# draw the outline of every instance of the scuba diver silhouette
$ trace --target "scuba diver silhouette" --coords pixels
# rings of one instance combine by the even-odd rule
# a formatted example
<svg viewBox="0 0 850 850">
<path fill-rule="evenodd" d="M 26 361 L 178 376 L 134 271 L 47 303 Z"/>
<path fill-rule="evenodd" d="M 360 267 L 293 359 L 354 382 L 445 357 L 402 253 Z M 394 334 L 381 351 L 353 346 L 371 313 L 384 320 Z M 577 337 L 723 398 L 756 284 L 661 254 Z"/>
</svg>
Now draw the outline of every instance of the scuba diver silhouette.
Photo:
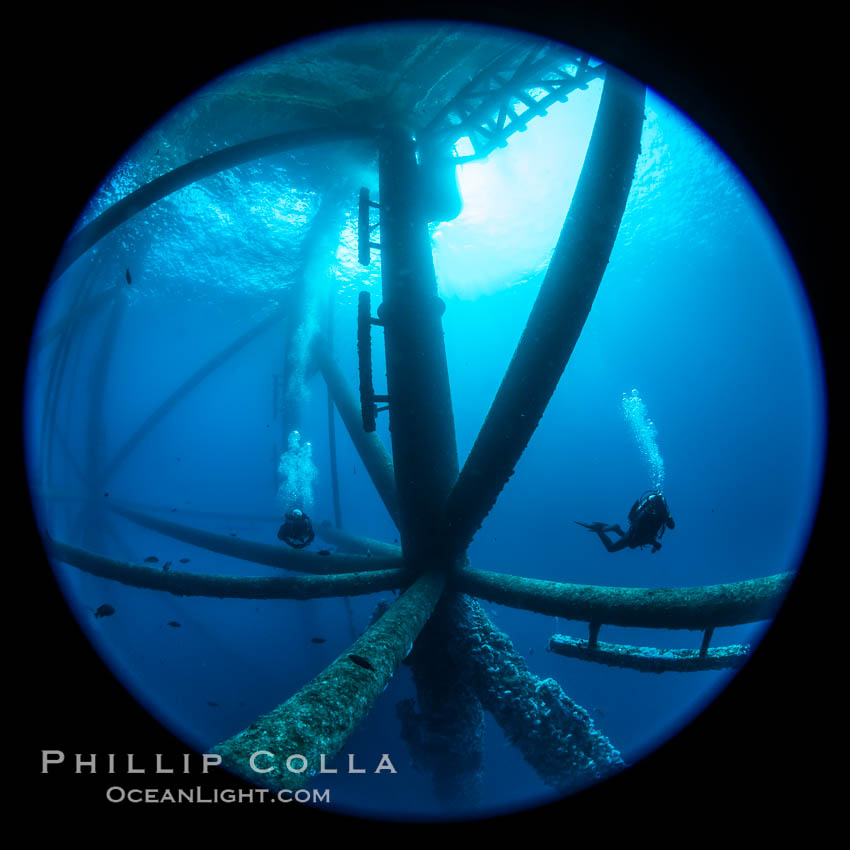
<svg viewBox="0 0 850 850">
<path fill-rule="evenodd" d="M 618 524 L 610 525 L 601 522 L 587 523 L 575 521 L 579 525 L 589 529 L 598 535 L 608 552 L 615 552 L 627 548 L 635 548 L 651 545 L 653 554 L 661 548 L 659 540 L 666 528 L 675 529 L 675 524 L 664 497 L 658 490 L 648 490 L 640 496 L 629 511 L 628 518 L 630 524 L 628 531 L 624 532 Z M 612 542 L 605 532 L 614 532 L 619 535 L 619 539 Z"/>
<path fill-rule="evenodd" d="M 285 514 L 284 521 L 277 533 L 277 537 L 293 548 L 305 548 L 314 538 L 314 533 L 311 521 L 307 515 L 298 509 L 293 509 Z"/>
</svg>

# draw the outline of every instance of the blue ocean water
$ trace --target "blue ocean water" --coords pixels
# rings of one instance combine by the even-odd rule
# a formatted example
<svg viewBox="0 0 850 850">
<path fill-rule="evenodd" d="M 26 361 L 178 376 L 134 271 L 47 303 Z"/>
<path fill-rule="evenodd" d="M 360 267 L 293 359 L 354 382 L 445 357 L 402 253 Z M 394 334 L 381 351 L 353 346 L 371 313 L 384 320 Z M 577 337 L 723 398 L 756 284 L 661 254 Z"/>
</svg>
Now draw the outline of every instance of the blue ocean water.
<svg viewBox="0 0 850 850">
<path fill-rule="evenodd" d="M 574 583 L 652 587 L 718 584 L 796 568 L 811 524 L 823 465 L 824 389 L 815 332 L 799 280 L 777 232 L 737 171 L 706 136 L 650 91 L 637 173 L 618 240 L 585 329 L 539 428 L 469 552 L 473 567 Z M 99 292 L 119 288 L 117 333 L 107 351 L 112 306 L 88 314 L 70 333 L 33 351 L 27 410 L 28 456 L 39 517 L 54 538 L 135 563 L 150 555 L 203 573 L 277 575 L 277 571 L 240 562 L 144 530 L 113 514 L 82 509 L 90 470 L 114 457 L 157 407 L 209 360 L 279 307 L 288 316 L 308 233 L 326 197 L 335 211 L 320 234 L 335 248 L 311 273 L 317 304 L 334 291 L 334 349 L 342 371 L 356 388 L 355 295 L 364 288 L 380 300 L 380 256 L 365 270 L 356 261 L 356 189 L 365 184 L 379 196 L 375 170 L 351 157 L 329 170 L 326 155 L 309 150 L 239 166 L 174 193 L 120 226 L 61 276 L 46 299 L 36 337 Z M 115 672 L 149 710 L 191 746 L 204 752 L 287 698 L 346 648 L 389 594 L 305 602 L 179 598 L 118 585 L 57 564 L 57 575 L 84 628 Z M 468 453 L 522 330 L 556 240 L 580 169 L 601 87 L 599 82 L 554 108 L 485 161 L 460 168 L 463 214 L 432 229 L 460 458 Z M 110 474 L 103 498 L 141 504 L 176 522 L 272 543 L 281 518 L 281 464 L 289 443 L 291 410 L 299 408 L 299 440 L 311 445 L 311 464 L 297 487 L 310 485 L 315 523 L 332 516 L 325 387 L 309 369 L 285 387 L 286 323 L 259 335 L 200 382 L 149 431 Z M 584 625 L 483 603 L 541 679 L 551 675 L 582 706 L 630 763 L 655 747 L 688 721 L 732 676 L 722 672 L 650 675 L 567 659 L 545 651 L 552 633 L 586 637 Z M 367 769 L 389 752 L 399 775 L 338 775 L 330 784 L 335 808 L 381 817 L 442 816 L 426 775 L 414 772 L 398 729 L 394 704 L 415 694 L 409 671 L 403 666 L 347 747 Z M 621 522 L 640 491 L 662 485 L 676 523 L 657 555 L 640 549 L 611 554 L 572 520 Z M 535 804 L 553 796 L 488 717 L 483 815 Z M 342 515 L 346 529 L 391 543 L 398 536 L 338 419 L 336 425 Z M 204 139 L 169 139 L 167 120 L 116 169 L 80 224 L 208 142 Z M 697 633 L 603 627 L 601 640 L 658 647 L 698 647 Z M 718 629 L 713 645 L 758 642 L 764 625 Z M 379 385 L 385 371 L 377 331 L 374 370 Z M 95 402 L 103 416 L 95 434 L 88 423 Z M 101 604 L 114 606 L 114 616 L 93 618 Z M 623 409 L 635 388 L 642 404 Z M 385 415 L 378 434 L 390 446 Z M 151 165 L 153 148 L 169 165 Z"/>
</svg>

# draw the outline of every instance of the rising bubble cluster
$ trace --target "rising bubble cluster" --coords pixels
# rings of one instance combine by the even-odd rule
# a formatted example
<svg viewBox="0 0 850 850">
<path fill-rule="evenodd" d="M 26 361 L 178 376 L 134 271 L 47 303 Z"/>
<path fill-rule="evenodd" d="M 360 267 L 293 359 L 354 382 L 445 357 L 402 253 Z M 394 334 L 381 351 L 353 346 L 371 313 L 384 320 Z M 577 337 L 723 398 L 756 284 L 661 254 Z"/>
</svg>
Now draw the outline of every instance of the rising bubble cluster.
<svg viewBox="0 0 850 850">
<path fill-rule="evenodd" d="M 301 435 L 296 429 L 289 433 L 287 450 L 281 456 L 278 468 L 279 478 L 278 501 L 282 510 L 287 511 L 295 507 L 307 511 L 311 510 L 314 502 L 314 486 L 319 472 L 312 460 L 312 447 L 310 442 L 301 443 Z"/>
<path fill-rule="evenodd" d="M 623 412 L 632 429 L 639 450 L 648 467 L 650 475 L 652 488 L 662 491 L 665 474 L 664 462 L 658 447 L 657 432 L 653 421 L 649 418 L 646 406 L 637 389 L 632 389 L 631 394 L 623 393 L 622 406 Z"/>
</svg>

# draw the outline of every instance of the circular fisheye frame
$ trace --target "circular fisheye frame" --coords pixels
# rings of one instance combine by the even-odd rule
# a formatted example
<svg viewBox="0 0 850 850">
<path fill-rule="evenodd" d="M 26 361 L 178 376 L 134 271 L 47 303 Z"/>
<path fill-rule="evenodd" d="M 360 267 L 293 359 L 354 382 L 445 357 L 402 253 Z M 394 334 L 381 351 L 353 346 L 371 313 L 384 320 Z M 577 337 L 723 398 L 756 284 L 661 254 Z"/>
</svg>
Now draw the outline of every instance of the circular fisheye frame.
<svg viewBox="0 0 850 850">
<path fill-rule="evenodd" d="M 742 175 L 710 138 L 654 90 L 580 48 L 497 27 L 420 21 L 339 30 L 293 43 L 224 74 L 168 113 L 115 165 L 68 236 L 43 301 L 31 344 L 25 399 L 26 459 L 35 514 L 58 584 L 88 638 L 123 686 L 184 744 L 193 765 L 212 764 L 248 781 L 258 796 L 374 819 L 432 821 L 479 818 L 530 809 L 603 783 L 659 748 L 701 712 L 747 662 L 783 601 L 807 546 L 820 491 L 825 453 L 825 387 L 816 329 L 799 277 L 777 228 Z M 180 762 L 170 794 L 184 793 Z"/>
</svg>

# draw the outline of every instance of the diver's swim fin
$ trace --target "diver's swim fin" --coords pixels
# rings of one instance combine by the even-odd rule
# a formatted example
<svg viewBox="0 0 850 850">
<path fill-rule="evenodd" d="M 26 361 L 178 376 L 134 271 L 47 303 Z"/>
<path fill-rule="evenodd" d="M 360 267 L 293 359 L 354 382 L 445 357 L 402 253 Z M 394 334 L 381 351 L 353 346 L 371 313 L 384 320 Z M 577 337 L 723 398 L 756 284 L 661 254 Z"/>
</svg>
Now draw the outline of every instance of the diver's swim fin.
<svg viewBox="0 0 850 850">
<path fill-rule="evenodd" d="M 605 529 L 607 524 L 602 522 L 596 522 L 588 524 L 578 521 L 574 521 L 575 523 L 588 529 L 596 532 Z"/>
</svg>

